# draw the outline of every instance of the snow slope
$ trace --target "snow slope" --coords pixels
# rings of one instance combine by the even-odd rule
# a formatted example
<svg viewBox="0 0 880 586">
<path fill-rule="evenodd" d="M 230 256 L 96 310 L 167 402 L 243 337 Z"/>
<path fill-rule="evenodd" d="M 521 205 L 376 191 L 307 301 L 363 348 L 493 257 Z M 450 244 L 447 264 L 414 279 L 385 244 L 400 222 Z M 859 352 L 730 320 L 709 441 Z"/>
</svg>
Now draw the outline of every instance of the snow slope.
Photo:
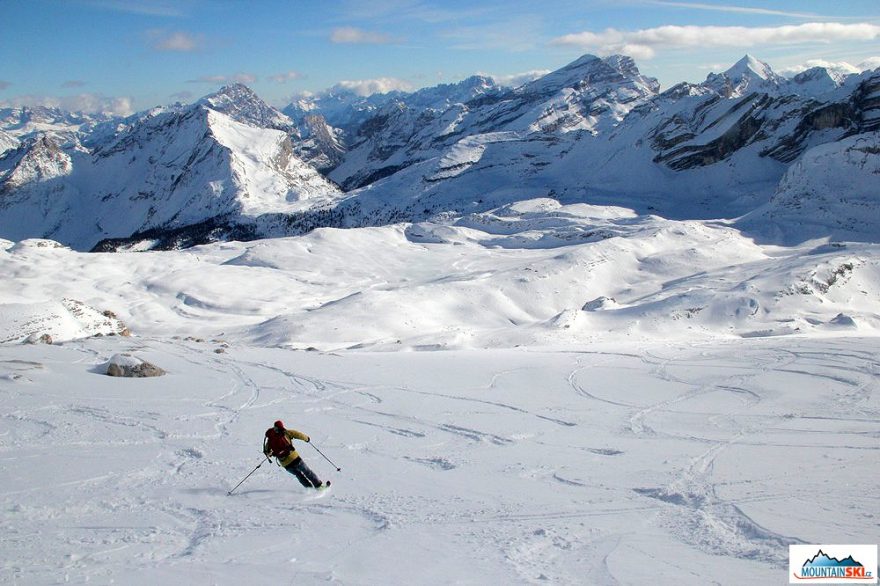
<svg viewBox="0 0 880 586">
<path fill-rule="evenodd" d="M 705 343 L 605 344 L 555 351 L 500 350 L 459 352 L 322 354 L 231 345 L 222 356 L 211 351 L 215 344 L 146 338 L 124 340 L 103 338 L 55 346 L 5 347 L 0 358 L 0 450 L 4 472 L 0 481 L 0 538 L 4 553 L 0 574 L 6 583 L 287 583 L 674 584 L 785 584 L 790 543 L 875 543 L 880 540 L 874 467 L 878 446 L 878 338 L 743 340 Z M 342 469 L 339 473 L 309 446 L 299 444 L 305 460 L 334 487 L 320 497 L 305 492 L 288 473 L 266 463 L 231 496 L 226 493 L 259 464 L 262 433 L 278 417 L 303 432 Z M 99 375 L 99 366 L 121 349 L 167 369 L 160 379 L 119 379 Z"/>
<path fill-rule="evenodd" d="M 783 584 L 791 543 L 876 543 L 878 419 L 880 243 L 818 240 L 788 247 L 760 244 L 725 222 L 669 220 L 623 208 L 562 203 L 543 197 L 431 222 L 356 229 L 321 229 L 296 238 L 214 244 L 167 252 L 81 253 L 43 241 L 0 244 L 0 328 L 0 507 L 1 581 L 12 583 L 239 583 L 264 582 L 555 584 Z M 299 446 L 310 467 L 334 486 L 321 496 L 304 491 L 287 472 L 260 461 L 263 431 L 277 418 L 308 434 L 340 471 L 309 446 Z M 110 358 L 124 352 L 167 372 L 158 379 L 121 379 L 102 375 Z M 113 311 L 134 336 L 93 336 L 99 309 Z M 55 345 L 17 344 L 25 335 L 52 331 Z M 74 322 L 57 307 L 76 298 L 81 317 Z M 254 469 L 255 473 L 231 496 L 227 493 Z"/>
<path fill-rule="evenodd" d="M 787 171 L 769 204 L 743 219 L 739 225 L 783 242 L 798 242 L 806 239 L 825 236 L 843 240 L 860 240 L 876 242 L 880 233 L 880 158 L 880 132 L 862 134 L 811 149 Z"/>
</svg>

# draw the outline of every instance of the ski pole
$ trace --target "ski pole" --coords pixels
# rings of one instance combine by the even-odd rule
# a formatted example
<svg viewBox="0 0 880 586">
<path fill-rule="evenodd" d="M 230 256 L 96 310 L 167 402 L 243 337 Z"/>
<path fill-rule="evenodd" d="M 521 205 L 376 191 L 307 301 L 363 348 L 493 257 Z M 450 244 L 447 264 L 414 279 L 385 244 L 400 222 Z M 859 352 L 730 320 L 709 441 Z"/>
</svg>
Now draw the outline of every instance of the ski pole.
<svg viewBox="0 0 880 586">
<path fill-rule="evenodd" d="M 320 450 L 316 447 L 313 443 L 309 442 L 316 451 L 326 460 L 332 465 L 335 467 L 338 472 L 342 469 L 339 467 L 333 462 Z"/>
<path fill-rule="evenodd" d="M 232 493 L 234 491 L 250 477 L 254 472 L 261 467 L 264 461 L 261 461 L 249 474 L 232 489 L 227 493 L 227 496 L 230 496 Z M 265 461 L 270 461 L 267 455 L 265 457 Z"/>
</svg>

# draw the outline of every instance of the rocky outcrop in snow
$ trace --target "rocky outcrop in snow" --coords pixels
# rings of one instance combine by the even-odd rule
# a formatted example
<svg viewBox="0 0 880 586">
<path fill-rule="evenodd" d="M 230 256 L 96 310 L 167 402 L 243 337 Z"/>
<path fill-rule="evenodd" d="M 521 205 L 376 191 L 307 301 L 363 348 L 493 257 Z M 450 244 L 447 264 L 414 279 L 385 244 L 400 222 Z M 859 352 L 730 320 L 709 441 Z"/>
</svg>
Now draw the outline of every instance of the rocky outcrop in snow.
<svg viewBox="0 0 880 586">
<path fill-rule="evenodd" d="M 113 377 L 138 378 L 158 377 L 167 373 L 164 370 L 153 364 L 127 353 L 113 355 L 106 365 L 106 375 Z"/>
</svg>

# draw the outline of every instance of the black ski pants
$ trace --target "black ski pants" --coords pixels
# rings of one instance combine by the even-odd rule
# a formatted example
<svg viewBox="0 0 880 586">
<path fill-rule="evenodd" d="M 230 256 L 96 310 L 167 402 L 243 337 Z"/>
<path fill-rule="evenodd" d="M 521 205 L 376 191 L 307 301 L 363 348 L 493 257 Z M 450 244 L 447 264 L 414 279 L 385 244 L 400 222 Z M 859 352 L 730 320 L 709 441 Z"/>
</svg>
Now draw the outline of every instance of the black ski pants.
<svg viewBox="0 0 880 586">
<path fill-rule="evenodd" d="M 294 475 L 304 487 L 311 488 L 320 486 L 322 482 L 317 476 L 305 463 L 302 458 L 298 458 L 285 467 L 288 472 Z"/>
</svg>

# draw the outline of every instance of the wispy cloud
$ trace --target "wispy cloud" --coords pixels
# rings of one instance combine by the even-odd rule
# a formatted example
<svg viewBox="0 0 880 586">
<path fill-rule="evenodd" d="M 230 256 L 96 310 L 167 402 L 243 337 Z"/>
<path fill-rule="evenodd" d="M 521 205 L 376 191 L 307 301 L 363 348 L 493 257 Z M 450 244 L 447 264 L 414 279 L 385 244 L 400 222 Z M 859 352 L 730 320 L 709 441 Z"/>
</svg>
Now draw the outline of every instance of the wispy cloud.
<svg viewBox="0 0 880 586">
<path fill-rule="evenodd" d="M 152 30 L 147 32 L 148 41 L 150 45 L 154 50 L 166 52 L 190 52 L 197 51 L 204 47 L 205 43 L 204 36 L 183 31 Z"/>
<path fill-rule="evenodd" d="M 363 80 L 349 80 L 341 81 L 334 86 L 331 90 L 335 89 L 340 90 L 347 90 L 364 97 L 375 94 L 379 94 L 388 93 L 392 91 L 411 91 L 413 88 L 412 84 L 404 80 L 393 78 L 384 77 L 380 78 Z"/>
<path fill-rule="evenodd" d="M 639 58 L 649 58 L 655 55 L 655 49 L 697 47 L 746 47 L 811 43 L 827 43 L 847 41 L 871 41 L 880 38 L 880 26 L 867 23 L 848 24 L 834 23 L 807 23 L 799 25 L 790 25 L 774 27 L 710 26 L 665 26 L 634 31 L 624 31 L 609 29 L 599 33 L 583 32 L 561 36 L 552 40 L 551 45 L 572 46 L 595 51 L 601 54 L 622 53 Z"/>
<path fill-rule="evenodd" d="M 481 24 L 458 27 L 441 32 L 440 36 L 451 42 L 451 48 L 463 50 L 484 50 L 527 51 L 539 46 L 542 42 L 542 23 L 540 18 L 534 17 L 515 17 L 509 19 Z"/>
<path fill-rule="evenodd" d="M 479 5 L 466 7 L 460 6 L 443 7 L 441 2 L 425 2 L 417 0 L 373 0 L 366 2 L 359 0 L 344 0 L 340 12 L 353 21 L 379 21 L 387 23 L 394 22 L 398 23 L 407 21 L 412 22 L 437 24 L 472 21 L 494 11 L 493 8 Z"/>
<path fill-rule="evenodd" d="M 820 16 L 814 13 L 795 12 L 742 6 L 683 2 L 660 0 L 645 0 L 646 4 L 658 6 L 696 10 L 711 11 L 757 15 L 782 16 L 793 18 L 816 18 Z"/>
<path fill-rule="evenodd" d="M 80 0 L 81 3 L 95 8 L 148 16 L 181 17 L 186 15 L 187 11 L 186 9 L 187 5 L 193 3 L 189 0 Z"/>
<path fill-rule="evenodd" d="M 14 85 L 10 82 L 4 80 L 0 80 L 0 91 L 5 90 Z"/>
<path fill-rule="evenodd" d="M 354 27 L 341 27 L 333 30 L 330 37 L 331 42 L 339 44 L 389 44 L 396 41 L 393 37 L 384 33 L 366 30 Z"/>
<path fill-rule="evenodd" d="M 274 82 L 279 83 L 289 83 L 287 82 L 303 79 L 303 74 L 297 71 L 290 71 L 282 73 L 268 76 L 268 79 Z"/>
<path fill-rule="evenodd" d="M 63 88 L 78 88 L 83 87 L 87 85 L 85 81 L 79 80 L 69 80 L 62 83 L 61 86 Z"/>
<path fill-rule="evenodd" d="M 188 80 L 187 83 L 225 84 L 232 83 L 253 84 L 259 79 L 256 75 L 249 73 L 241 72 L 231 75 L 218 75 L 204 76 L 194 79 Z"/>
</svg>

